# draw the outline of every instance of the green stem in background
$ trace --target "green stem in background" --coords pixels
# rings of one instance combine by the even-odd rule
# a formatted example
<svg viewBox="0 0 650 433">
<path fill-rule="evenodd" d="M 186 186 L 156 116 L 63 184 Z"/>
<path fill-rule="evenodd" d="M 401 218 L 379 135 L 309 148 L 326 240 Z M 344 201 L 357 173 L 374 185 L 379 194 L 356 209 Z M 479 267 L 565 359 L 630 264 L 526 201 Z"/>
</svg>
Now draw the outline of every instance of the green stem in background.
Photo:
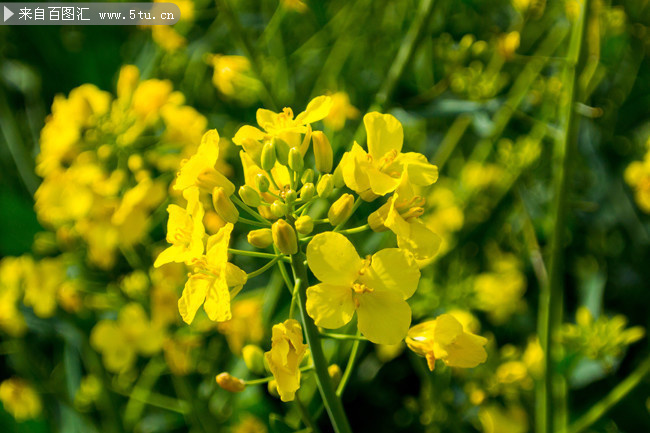
<svg viewBox="0 0 650 433">
<path fill-rule="evenodd" d="M 644 360 L 634 371 L 614 388 L 601 400 L 590 408 L 585 414 L 572 424 L 569 427 L 566 431 L 568 433 L 580 433 L 588 428 L 619 402 L 628 394 L 640 383 L 642 379 L 650 373 L 650 357 Z"/>
<path fill-rule="evenodd" d="M 252 272 L 247 274 L 247 279 L 249 279 L 253 278 L 262 274 L 273 266 L 280 260 L 284 257 L 282 256 L 276 256 L 275 258 L 260 268 Z"/>
<path fill-rule="evenodd" d="M 340 334 L 336 333 L 329 333 L 321 332 L 320 335 L 321 337 L 336 340 L 347 340 L 364 341 L 368 341 L 367 338 L 357 335 Z"/>
<path fill-rule="evenodd" d="M 306 294 L 308 277 L 306 268 L 304 263 L 305 257 L 301 251 L 291 256 L 291 263 L 294 279 L 296 281 L 300 281 L 298 292 L 299 305 L 306 339 L 309 346 L 314 367 L 317 385 L 335 432 L 338 433 L 351 433 L 351 429 L 342 405 L 341 401 L 337 395 L 329 375 L 327 361 L 323 352 L 318 329 L 306 310 Z"/>
<path fill-rule="evenodd" d="M 538 316 L 538 332 L 545 362 L 544 379 L 538 383 L 536 391 L 536 431 L 540 433 L 550 433 L 556 431 L 564 431 L 566 426 L 566 384 L 563 375 L 556 371 L 556 365 L 561 349 L 556 336 L 562 322 L 565 237 L 568 203 L 567 197 L 571 175 L 572 164 L 575 158 L 579 124 L 574 107 L 578 99 L 578 63 L 581 57 L 586 19 L 589 1 L 585 0 L 581 5 L 579 17 L 573 24 L 567 57 L 567 64 L 562 83 L 566 83 L 568 98 L 561 107 L 560 116 L 563 127 L 564 134 L 556 144 L 554 156 L 554 166 L 558 167 L 555 174 L 555 200 L 552 211 L 554 225 L 550 243 L 548 284 L 541 287 Z"/>
<path fill-rule="evenodd" d="M 360 345 L 362 341 L 360 338 L 355 340 L 352 346 L 347 365 L 340 382 L 337 388 L 336 393 L 339 397 L 341 397 L 350 378 L 355 365 L 356 365 L 356 360 Z M 357 337 L 360 337 L 360 334 L 357 330 Z"/>
<path fill-rule="evenodd" d="M 300 413 L 301 418 L 305 426 L 313 433 L 320 433 L 319 429 L 313 419 L 308 410 L 302 402 L 299 396 L 299 392 L 297 392 L 295 396 L 295 403 Z"/>
<path fill-rule="evenodd" d="M 443 138 L 432 160 L 432 163 L 438 166 L 439 171 L 440 171 L 449 158 L 472 121 L 472 116 L 466 114 L 462 114 L 456 118 Z"/>
</svg>

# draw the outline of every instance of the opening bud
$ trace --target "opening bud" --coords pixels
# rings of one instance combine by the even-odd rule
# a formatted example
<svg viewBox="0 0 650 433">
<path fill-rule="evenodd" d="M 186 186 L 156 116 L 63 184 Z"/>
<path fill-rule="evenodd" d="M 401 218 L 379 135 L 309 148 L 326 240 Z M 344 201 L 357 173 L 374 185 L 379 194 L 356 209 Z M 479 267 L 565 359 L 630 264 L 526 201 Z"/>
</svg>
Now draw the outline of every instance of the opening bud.
<svg viewBox="0 0 650 433">
<path fill-rule="evenodd" d="M 301 172 L 303 168 L 304 164 L 303 157 L 299 149 L 295 148 L 291 148 L 289 152 L 288 159 L 288 164 L 291 169 L 296 172 Z"/>
<path fill-rule="evenodd" d="M 287 213 L 287 205 L 281 201 L 279 200 L 275 200 L 270 207 L 271 212 L 276 218 L 280 218 L 286 215 Z"/>
<path fill-rule="evenodd" d="M 283 140 L 276 137 L 272 138 L 272 143 L 274 143 L 276 151 L 277 159 L 281 164 L 286 166 L 288 164 L 288 160 L 290 149 L 289 145 Z"/>
<path fill-rule="evenodd" d="M 321 131 L 314 131 L 312 134 L 313 149 L 315 157 L 315 164 L 318 171 L 322 173 L 328 173 L 332 170 L 333 160 L 333 151 L 329 140 L 325 134 Z"/>
<path fill-rule="evenodd" d="M 313 219 L 307 215 L 303 215 L 296 219 L 295 224 L 296 229 L 300 234 L 307 235 L 313 231 L 314 225 Z"/>
<path fill-rule="evenodd" d="M 333 179 L 334 187 L 339 188 L 341 188 L 345 183 L 343 175 L 343 169 L 342 169 L 340 164 L 339 164 L 334 171 L 333 175 Z"/>
<path fill-rule="evenodd" d="M 270 185 L 270 183 L 267 177 L 263 174 L 260 173 L 255 176 L 255 179 L 256 185 L 260 193 L 264 193 L 268 192 Z"/>
<path fill-rule="evenodd" d="M 298 197 L 297 193 L 293 190 L 290 189 L 284 194 L 285 202 L 289 204 L 290 204 L 296 201 Z"/>
<path fill-rule="evenodd" d="M 243 202 L 247 205 L 253 207 L 257 207 L 261 205 L 261 198 L 257 191 L 248 185 L 245 185 L 239 188 L 239 194 Z"/>
<path fill-rule="evenodd" d="M 267 142 L 263 147 L 261 155 L 261 168 L 266 171 L 270 171 L 274 167 L 276 160 L 276 153 L 275 146 L 273 142 Z"/>
<path fill-rule="evenodd" d="M 273 239 L 271 229 L 265 228 L 253 230 L 248 233 L 247 237 L 248 243 L 257 248 L 263 249 L 269 247 L 273 243 Z"/>
<path fill-rule="evenodd" d="M 323 198 L 327 198 L 331 193 L 333 189 L 333 182 L 331 174 L 326 174 L 321 177 L 318 183 L 317 188 L 317 192 L 319 197 Z"/>
<path fill-rule="evenodd" d="M 300 198 L 305 202 L 306 202 L 312 199 L 316 191 L 316 189 L 313 183 L 307 183 L 301 188 L 300 193 Z"/>
<path fill-rule="evenodd" d="M 345 221 L 350 217 L 354 204 L 354 197 L 350 194 L 346 193 L 333 203 L 328 212 L 328 217 L 331 225 L 336 226 Z"/>
<path fill-rule="evenodd" d="M 236 393 L 241 392 L 245 389 L 246 385 L 244 381 L 231 375 L 230 373 L 224 372 L 216 376 L 216 381 L 219 386 L 224 389 L 230 392 Z"/>
<path fill-rule="evenodd" d="M 311 169 L 305 169 L 305 170 L 302 175 L 301 180 L 302 184 L 313 183 L 314 177 L 315 175 L 313 170 Z"/>
<path fill-rule="evenodd" d="M 256 374 L 261 375 L 265 373 L 264 359 L 264 353 L 262 349 L 256 345 L 250 344 L 242 347 L 242 356 L 247 367 L 252 373 Z"/>
<path fill-rule="evenodd" d="M 224 221 L 229 222 L 234 224 L 238 221 L 239 213 L 237 209 L 225 192 L 223 187 L 217 187 L 213 189 L 212 195 L 213 205 L 217 213 Z"/>
<path fill-rule="evenodd" d="M 282 254 L 289 255 L 297 253 L 298 249 L 297 237 L 294 229 L 284 220 L 280 219 L 272 225 L 272 236 L 275 244 Z"/>
</svg>

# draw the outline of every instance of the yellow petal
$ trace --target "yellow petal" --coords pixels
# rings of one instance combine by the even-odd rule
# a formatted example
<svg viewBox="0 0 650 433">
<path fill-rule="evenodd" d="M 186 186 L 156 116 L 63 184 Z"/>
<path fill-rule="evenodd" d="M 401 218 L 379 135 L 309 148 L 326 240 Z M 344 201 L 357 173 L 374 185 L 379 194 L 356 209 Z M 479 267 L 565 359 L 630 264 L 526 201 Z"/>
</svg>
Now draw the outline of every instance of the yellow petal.
<svg viewBox="0 0 650 433">
<path fill-rule="evenodd" d="M 367 134 L 368 148 L 370 154 L 376 162 L 389 152 L 394 151 L 400 152 L 403 144 L 403 129 L 401 123 L 393 116 L 389 114 L 383 114 L 376 112 L 372 112 L 364 115 L 364 122 Z"/>
<path fill-rule="evenodd" d="M 259 126 L 268 131 L 267 127 L 270 125 L 274 125 L 277 122 L 278 114 L 270 110 L 266 109 L 258 109 L 256 113 L 256 119 Z"/>
<path fill-rule="evenodd" d="M 219 322 L 230 320 L 232 317 L 230 305 L 230 295 L 224 271 L 221 275 L 214 279 L 210 285 L 206 294 L 204 305 L 204 309 L 210 319 L 211 320 Z"/>
<path fill-rule="evenodd" d="M 230 236 L 234 226 L 232 223 L 228 223 L 220 228 L 217 233 L 208 238 L 206 249 L 206 257 L 209 264 L 216 267 L 223 266 L 227 261 L 228 247 L 230 240 Z"/>
<path fill-rule="evenodd" d="M 483 347 L 487 342 L 486 338 L 469 333 L 463 331 L 451 345 L 447 347 L 447 357 L 442 360 L 451 367 L 472 368 L 486 361 L 487 357 L 487 353 Z"/>
<path fill-rule="evenodd" d="M 235 297 L 241 290 L 247 281 L 247 273 L 241 269 L 237 266 L 231 263 L 226 263 L 225 274 L 227 284 L 229 288 L 230 294 L 231 299 Z"/>
<path fill-rule="evenodd" d="M 179 311 L 183 319 L 187 324 L 191 324 L 199 308 L 203 303 L 212 280 L 201 274 L 191 275 L 186 283 L 181 297 L 178 302 Z"/>
<path fill-rule="evenodd" d="M 436 182 L 439 174 L 437 166 L 430 164 L 425 156 L 419 153 L 409 152 L 398 156 L 394 162 L 394 165 L 402 165 L 404 170 L 408 175 L 412 183 L 419 186 L 427 186 Z M 387 170 L 391 170 L 390 166 Z"/>
<path fill-rule="evenodd" d="M 396 248 L 388 248 L 379 251 L 372 256 L 370 271 L 367 275 L 368 280 L 367 285 L 376 290 L 388 290 L 397 292 L 405 299 L 410 298 L 417 288 L 420 277 L 420 272 L 417 264 L 412 254 L 406 251 Z"/>
<path fill-rule="evenodd" d="M 308 245 L 306 254 L 309 267 L 314 274 L 320 281 L 334 285 L 351 287 L 356 279 L 363 264 L 361 259 L 351 242 L 342 234 L 334 232 L 325 232 L 315 236 Z"/>
<path fill-rule="evenodd" d="M 434 329 L 434 339 L 437 344 L 444 347 L 450 345 L 463 331 L 462 324 L 451 315 L 449 314 L 441 314 L 436 320 L 436 325 Z"/>
<path fill-rule="evenodd" d="M 408 223 L 409 227 L 408 236 L 398 236 L 398 246 L 411 252 L 417 260 L 422 260 L 433 257 L 439 250 L 441 243 L 441 237 L 429 230 L 426 225 L 417 219 L 415 219 Z"/>
<path fill-rule="evenodd" d="M 411 310 L 408 304 L 403 298 L 401 293 L 393 291 L 375 291 L 354 296 L 358 303 L 357 311 L 358 319 L 358 327 L 361 333 L 372 342 L 378 344 L 396 344 L 406 337 L 411 321 Z"/>
<path fill-rule="evenodd" d="M 367 158 L 367 153 L 355 142 L 351 150 L 345 153 L 341 159 L 340 166 L 344 181 L 347 187 L 360 194 L 370 190 L 370 183 L 367 172 L 370 165 Z"/>
<path fill-rule="evenodd" d="M 370 188 L 374 194 L 381 196 L 385 195 L 395 190 L 399 184 L 400 180 L 398 177 L 392 177 L 372 166 L 367 169 L 367 174 L 370 186 Z"/>
<path fill-rule="evenodd" d="M 339 286 L 328 284 L 318 284 L 308 288 L 306 306 L 307 312 L 317 325 L 329 329 L 335 329 L 349 323 L 354 313 L 355 308 L 352 296 L 352 291 L 350 286 Z"/>
<path fill-rule="evenodd" d="M 296 118 L 296 122 L 303 125 L 312 123 L 324 119 L 329 113 L 332 106 L 332 98 L 328 96 L 320 96 L 311 100 L 304 112 L 300 113 Z"/>
</svg>

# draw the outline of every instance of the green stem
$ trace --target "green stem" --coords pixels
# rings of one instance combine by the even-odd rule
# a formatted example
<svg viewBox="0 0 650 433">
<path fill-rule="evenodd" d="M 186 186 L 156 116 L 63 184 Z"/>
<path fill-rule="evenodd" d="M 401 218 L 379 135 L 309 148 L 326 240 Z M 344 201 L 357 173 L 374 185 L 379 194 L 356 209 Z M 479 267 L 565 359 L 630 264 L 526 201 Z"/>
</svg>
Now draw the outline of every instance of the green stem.
<svg viewBox="0 0 650 433">
<path fill-rule="evenodd" d="M 260 222 L 265 224 L 265 227 L 267 227 L 268 221 L 264 218 L 258 213 L 247 205 L 237 197 L 233 194 L 230 198 L 236 204 Z"/>
<path fill-rule="evenodd" d="M 364 341 L 368 341 L 367 338 L 357 335 L 340 334 L 336 333 L 329 333 L 321 332 L 320 335 L 321 337 L 336 340 L 347 340 Z"/>
<path fill-rule="evenodd" d="M 289 262 L 290 260 L 289 258 L 278 254 L 273 254 L 260 252 L 243 250 L 228 248 L 228 253 L 239 255 L 251 257 L 264 258 L 273 260 L 279 257 L 283 260 Z"/>
<path fill-rule="evenodd" d="M 296 393 L 295 398 L 295 402 L 301 416 L 301 418 L 305 426 L 313 433 L 319 433 L 319 430 L 311 416 L 308 410 L 302 402 L 299 397 L 299 393 Z"/>
<path fill-rule="evenodd" d="M 337 231 L 340 233 L 345 234 L 350 234 L 359 233 L 370 229 L 370 226 L 367 224 L 361 226 L 349 229 L 341 230 Z"/>
<path fill-rule="evenodd" d="M 306 310 L 306 292 L 308 284 L 307 270 L 304 263 L 305 257 L 301 251 L 291 256 L 291 263 L 294 280 L 300 280 L 298 292 L 299 303 L 301 315 L 307 342 L 309 346 L 316 375 L 316 381 L 325 407 L 327 411 L 335 432 L 338 433 L 351 433 L 351 429 L 342 405 L 341 401 L 336 393 L 328 372 L 328 366 L 321 343 L 318 329 Z"/>
<path fill-rule="evenodd" d="M 337 395 L 341 397 L 350 378 L 355 365 L 357 356 L 362 339 L 356 339 L 353 344 L 346 367 L 336 391 Z M 359 332 L 357 332 L 357 336 L 359 336 Z"/>
<path fill-rule="evenodd" d="M 268 222 L 264 223 L 257 221 L 251 220 L 244 218 L 240 217 L 239 216 L 238 221 L 239 222 L 250 225 L 256 227 L 268 228 L 272 225 Z"/>
<path fill-rule="evenodd" d="M 585 414 L 567 428 L 567 433 L 580 433 L 588 428 L 619 402 L 637 386 L 645 376 L 650 373 L 650 356 L 645 360 L 626 378 L 613 389 L 601 400 L 590 408 Z"/>
<path fill-rule="evenodd" d="M 542 349 L 545 356 L 545 374 L 536 391 L 536 425 L 538 433 L 550 433 L 554 431 L 564 431 L 566 422 L 566 389 L 564 377 L 556 371 L 556 363 L 562 348 L 556 340 L 556 334 L 562 322 L 563 294 L 565 235 L 568 206 L 567 199 L 570 175 L 576 149 L 579 121 L 576 117 L 574 106 L 578 98 L 578 75 L 577 71 L 582 49 L 583 36 L 586 22 L 585 16 L 589 1 L 585 0 L 581 7 L 580 14 L 573 27 L 569 45 L 567 67 L 565 71 L 563 82 L 567 84 L 568 100 L 564 101 L 560 117 L 564 124 L 564 134 L 556 144 L 554 157 L 557 170 L 555 174 L 555 201 L 553 205 L 553 219 L 555 223 L 550 241 L 549 270 L 548 284 L 541 287 L 538 316 L 538 332 Z"/>
<path fill-rule="evenodd" d="M 260 275 L 273 266 L 280 260 L 284 257 L 282 256 L 276 256 L 276 257 L 260 268 L 255 271 L 252 272 L 247 274 L 247 279 L 250 279 Z"/>
</svg>

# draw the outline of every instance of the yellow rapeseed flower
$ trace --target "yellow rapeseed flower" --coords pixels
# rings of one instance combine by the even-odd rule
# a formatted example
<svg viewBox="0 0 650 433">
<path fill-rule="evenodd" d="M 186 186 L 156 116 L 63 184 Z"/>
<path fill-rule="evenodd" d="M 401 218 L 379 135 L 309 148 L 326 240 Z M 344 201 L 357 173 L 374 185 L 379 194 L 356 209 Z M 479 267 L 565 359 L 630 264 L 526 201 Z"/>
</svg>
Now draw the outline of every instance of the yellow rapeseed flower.
<svg viewBox="0 0 650 433">
<path fill-rule="evenodd" d="M 41 413 L 42 407 L 41 401 L 39 396 L 33 388 L 25 381 L 19 378 L 12 378 L 4 381 L 0 384 L 0 400 L 3 404 L 5 410 L 8 412 L 19 422 L 35 418 Z"/>
<path fill-rule="evenodd" d="M 277 388 L 282 401 L 286 402 L 294 400 L 295 392 L 300 388 L 300 379 L 301 373 L 299 368 L 308 346 L 303 343 L 302 329 L 299 323 L 293 319 L 288 319 L 282 323 L 274 325 L 272 329 L 272 346 L 271 350 L 265 353 L 265 359 L 277 383 Z"/>
<path fill-rule="evenodd" d="M 348 323 L 356 310 L 358 317 L 358 327 L 361 333 L 372 342 L 379 344 L 396 344 L 406 336 L 411 320 L 411 310 L 406 300 L 413 295 L 418 285 L 420 274 L 417 264 L 411 253 L 397 248 L 384 249 L 365 259 L 361 259 L 352 243 L 343 235 L 335 232 L 327 232 L 316 235 L 307 246 L 307 260 L 310 268 L 321 283 L 307 288 L 307 313 L 314 319 L 316 325 L 330 329 L 338 328 Z"/>
<path fill-rule="evenodd" d="M 323 123 L 329 128 L 335 131 L 341 130 L 344 126 L 347 119 L 356 119 L 360 114 L 359 110 L 350 103 L 349 95 L 345 92 L 340 91 L 331 95 L 332 101 L 332 106 L 330 112 L 327 117 L 323 119 Z"/>
<path fill-rule="evenodd" d="M 440 358 L 448 367 L 473 368 L 487 360 L 487 353 L 483 346 L 488 343 L 485 338 L 464 330 L 463 325 L 450 314 L 442 314 L 436 319 L 418 324 L 410 329 L 406 340 L 407 346 L 417 354 L 426 358 L 429 369 L 433 371 L 435 367 L 435 361 Z"/>
</svg>

